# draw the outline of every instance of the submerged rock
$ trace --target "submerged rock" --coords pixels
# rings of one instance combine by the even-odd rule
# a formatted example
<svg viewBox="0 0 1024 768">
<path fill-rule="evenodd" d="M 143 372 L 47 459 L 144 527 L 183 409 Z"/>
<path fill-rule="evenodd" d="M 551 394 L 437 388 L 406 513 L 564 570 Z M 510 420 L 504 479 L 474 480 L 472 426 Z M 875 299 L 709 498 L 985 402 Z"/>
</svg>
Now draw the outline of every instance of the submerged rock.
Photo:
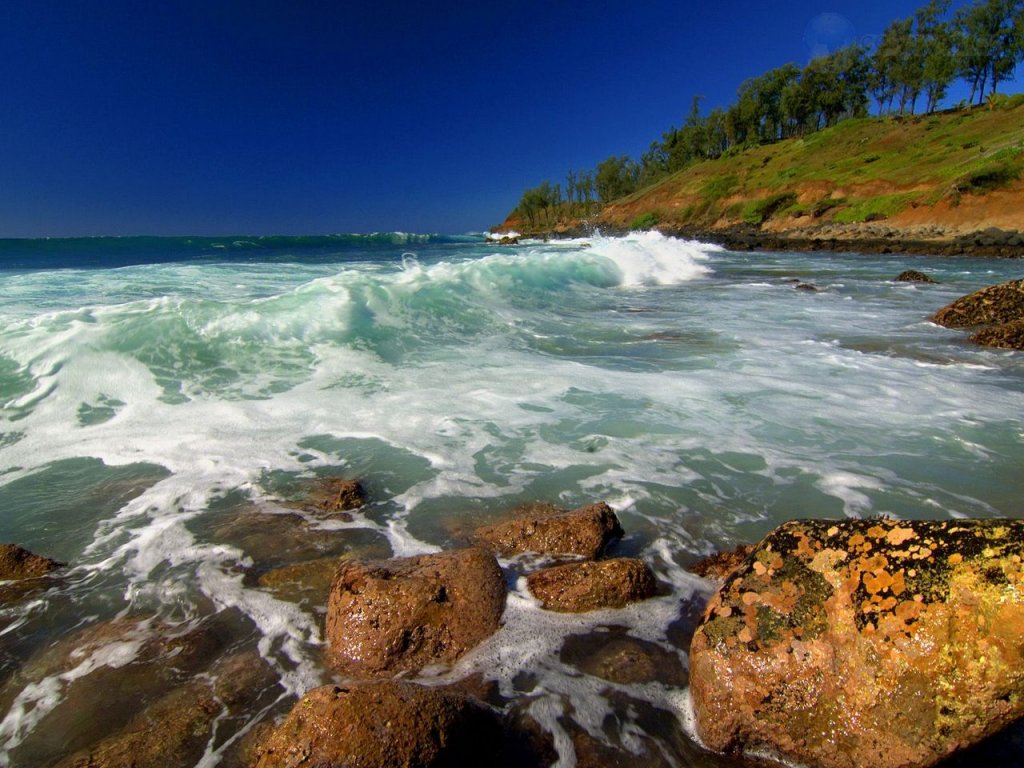
<svg viewBox="0 0 1024 768">
<path fill-rule="evenodd" d="M 50 688 L 59 694 L 59 702 L 40 716 L 38 726 L 11 752 L 14 763 L 22 765 L 49 765 L 65 755 L 75 753 L 116 732 L 134 718 L 147 703 L 156 701 L 185 677 L 205 672 L 231 640 L 231 628 L 215 618 L 194 626 L 174 626 L 155 620 L 135 617 L 101 622 L 71 633 L 32 656 L 0 688 L 0 711 L 8 712 L 29 706 L 34 697 Z"/>
<path fill-rule="evenodd" d="M 793 762 L 828 768 L 931 766 L 956 750 L 975 743 L 1024 715 L 1024 521 L 945 521 L 792 521 L 766 537 L 711 601 L 690 648 L 690 679 L 698 732 L 710 749 L 733 752 L 766 748 Z"/>
<path fill-rule="evenodd" d="M 328 664 L 341 673 L 354 676 L 390 675 L 400 671 L 415 670 L 436 662 L 450 663 L 498 630 L 506 599 L 506 583 L 494 555 L 479 547 L 436 554 L 374 562 L 343 562 L 335 575 L 328 603 L 326 626 Z"/>
<path fill-rule="evenodd" d="M 19 546 L 12 544 L 0 544 L 0 581 L 29 579 L 43 576 L 63 566 L 65 564 L 35 554 Z"/>
<path fill-rule="evenodd" d="M 613 510 L 606 503 L 595 503 L 569 512 L 547 504 L 531 505 L 524 510 L 526 514 L 520 515 L 511 520 L 480 528 L 476 533 L 476 540 L 492 547 L 501 554 L 509 555 L 527 552 L 554 555 L 572 555 L 594 559 L 613 541 L 624 535 L 621 526 Z"/>
<path fill-rule="evenodd" d="M 352 766 L 362 768 L 422 768 L 446 766 L 492 765 L 501 757 L 503 743 L 501 722 L 490 709 L 471 697 L 451 690 L 425 687 L 403 682 L 389 681 L 342 686 L 326 686 L 312 690 L 304 696 L 258 750 L 257 768 L 283 768 L 302 765 L 330 767 Z"/>
<path fill-rule="evenodd" d="M 301 506 L 315 512 L 326 515 L 336 515 L 345 520 L 351 520 L 352 516 L 346 513 L 366 505 L 365 493 L 360 483 L 356 480 L 333 477 L 317 478 L 308 484 L 306 496 Z"/>
<path fill-rule="evenodd" d="M 963 297 L 941 309 L 930 319 L 935 323 L 944 327 L 956 329 L 1007 323 L 1024 319 L 1024 280 L 1015 280 L 985 288 Z"/>
<path fill-rule="evenodd" d="M 688 683 L 688 677 L 679 652 L 630 635 L 625 627 L 611 627 L 604 631 L 568 636 L 560 650 L 560 660 L 588 674 L 617 684 L 630 685 L 657 682 L 671 687 L 685 688 Z"/>
<path fill-rule="evenodd" d="M 196 679 L 172 691 L 133 717 L 121 731 L 59 762 L 55 768 L 134 768 L 139 765 L 148 768 L 184 768 L 198 763 L 214 734 L 215 723 L 233 711 L 257 699 L 263 691 L 274 683 L 275 677 L 269 667 L 254 651 L 228 657 L 211 667 L 208 675 Z"/>
<path fill-rule="evenodd" d="M 650 568 L 643 561 L 627 558 L 576 562 L 540 570 L 530 574 L 527 579 L 529 590 L 541 602 L 543 609 L 566 613 L 577 613 L 606 608 L 620 608 L 630 603 L 653 597 L 656 591 L 656 581 Z"/>
<path fill-rule="evenodd" d="M 895 278 L 896 283 L 897 282 L 934 284 L 938 282 L 926 274 L 916 270 L 906 270 Z"/>
</svg>

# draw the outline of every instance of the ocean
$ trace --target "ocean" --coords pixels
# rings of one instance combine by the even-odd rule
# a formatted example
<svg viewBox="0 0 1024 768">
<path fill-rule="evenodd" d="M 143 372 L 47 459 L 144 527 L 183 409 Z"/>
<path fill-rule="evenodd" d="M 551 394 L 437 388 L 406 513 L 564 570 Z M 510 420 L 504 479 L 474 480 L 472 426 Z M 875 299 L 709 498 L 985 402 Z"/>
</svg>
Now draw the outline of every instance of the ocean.
<svg viewBox="0 0 1024 768">
<path fill-rule="evenodd" d="M 508 560 L 511 592 L 502 630 L 450 670 L 430 670 L 431 683 L 477 676 L 491 683 L 495 697 L 551 731 L 561 766 L 571 766 L 581 737 L 618 754 L 619 765 L 719 765 L 694 742 L 687 718 L 686 645 L 711 585 L 687 571 L 700 557 L 758 539 L 786 519 L 885 516 L 900 518 L 1019 517 L 1024 444 L 1024 355 L 972 346 L 964 333 L 931 325 L 929 315 L 964 293 L 1021 276 L 1019 261 L 820 253 L 740 253 L 651 233 L 498 246 L 483 235 L 421 236 L 399 234 L 294 238 L 102 238 L 0 241 L 0 539 L 69 564 L 59 577 L 17 602 L 0 606 L 0 765 L 49 766 L 112 734 L 174 690 L 216 677 L 218 660 L 247 654 L 267 667 L 258 691 L 225 708 L 192 747 L 195 766 L 227 765 L 254 726 L 287 710 L 297 694 L 333 679 L 321 664 L 324 602 L 314 590 L 281 590 L 267 574 L 325 557 L 411 555 L 453 547 L 469 529 L 526 502 L 546 501 L 568 509 L 602 500 L 614 507 L 627 533 L 614 552 L 644 558 L 658 575 L 661 595 L 622 610 L 570 616 L 541 612 Z M 682 671 L 670 679 L 608 680 L 593 657 L 602 636 L 654 650 Z M 369 502 L 349 519 L 324 519 L 295 508 L 310 480 L 330 476 L 358 478 Z M 928 273 L 938 284 L 900 284 L 892 279 L 909 267 Z"/>
</svg>

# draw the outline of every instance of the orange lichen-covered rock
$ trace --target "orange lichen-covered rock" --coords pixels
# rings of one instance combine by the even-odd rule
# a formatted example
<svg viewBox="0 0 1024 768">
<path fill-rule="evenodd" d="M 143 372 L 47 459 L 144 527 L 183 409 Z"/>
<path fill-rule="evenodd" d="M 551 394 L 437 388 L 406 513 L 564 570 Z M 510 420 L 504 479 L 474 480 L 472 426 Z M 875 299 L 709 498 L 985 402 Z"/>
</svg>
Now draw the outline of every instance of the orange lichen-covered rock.
<svg viewBox="0 0 1024 768">
<path fill-rule="evenodd" d="M 800 764 L 833 768 L 930 766 L 956 750 L 977 742 L 1024 715 L 1024 521 L 942 521 L 797 521 L 782 526 L 764 539 L 711 600 L 690 648 L 690 681 L 699 735 L 711 749 L 732 752 L 766 748 Z"/>
<path fill-rule="evenodd" d="M 328 664 L 341 673 L 354 676 L 390 675 L 402 671 L 416 670 L 433 663 L 450 663 L 496 631 L 504 609 L 507 585 L 494 555 L 479 547 L 442 553 L 374 562 L 357 561 L 341 563 L 335 576 L 328 601 L 326 624 Z"/>
</svg>

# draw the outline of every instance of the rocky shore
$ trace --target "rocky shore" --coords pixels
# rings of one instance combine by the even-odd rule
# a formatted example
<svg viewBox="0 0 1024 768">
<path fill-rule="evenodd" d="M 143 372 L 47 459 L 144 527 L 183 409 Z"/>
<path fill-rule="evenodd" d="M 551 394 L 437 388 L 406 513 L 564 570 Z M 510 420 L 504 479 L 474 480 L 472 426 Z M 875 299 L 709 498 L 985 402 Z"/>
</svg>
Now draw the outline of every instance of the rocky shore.
<svg viewBox="0 0 1024 768">
<path fill-rule="evenodd" d="M 991 258 L 1024 258 L 1024 234 L 1017 230 L 1006 230 L 994 227 L 973 231 L 938 226 L 898 227 L 880 223 L 854 224 L 829 224 L 771 232 L 752 225 L 741 225 L 722 228 L 683 228 L 664 226 L 658 228 L 666 235 L 716 244 L 734 251 L 786 251 L 809 252 L 820 251 L 943 256 L 971 256 Z M 548 238 L 573 238 L 590 236 L 597 229 L 604 234 L 618 236 L 627 234 L 630 230 L 605 224 L 580 223 L 551 230 L 520 233 L 525 237 Z"/>
<path fill-rule="evenodd" d="M 229 610 L 197 625 L 176 625 L 153 616 L 122 616 L 102 622 L 83 618 L 65 637 L 31 654 L 0 682 L 0 709 L 23 707 L 19 694 L 59 675 L 70 684 L 63 707 L 40 715 L 47 739 L 21 758 L 28 764 L 75 768 L 182 767 L 200 763 L 221 731 L 215 762 L 226 768 L 313 766 L 545 766 L 572 752 L 579 767 L 679 764 L 732 768 L 797 763 L 814 768 L 920 768 L 971 764 L 987 738 L 1024 717 L 1024 523 L 1014 520 L 805 520 L 786 523 L 761 540 L 686 566 L 704 585 L 695 599 L 681 600 L 666 643 L 641 640 L 614 621 L 615 612 L 673 593 L 646 563 L 620 545 L 627 532 L 613 509 L 601 501 L 570 510 L 540 502 L 496 512 L 457 531 L 444 551 L 399 558 L 377 532 L 317 525 L 358 521 L 368 497 L 353 478 L 325 476 L 307 481 L 271 515 L 246 502 L 225 511 L 210 524 L 209 538 L 246 552 L 246 584 L 316 613 L 325 629 L 322 662 L 327 683 L 285 698 L 277 674 L 251 644 L 246 646 Z M 500 639 L 512 591 L 549 617 L 603 611 L 609 618 L 601 632 L 564 632 L 560 653 L 580 675 L 600 681 L 602 695 L 617 700 L 672 746 L 672 754 L 644 733 L 628 744 L 612 743 L 561 714 L 557 736 L 543 725 L 528 679 L 514 696 L 498 690 L 483 673 L 452 681 L 438 676 L 488 642 Z M 936 311 L 932 322 L 971 333 L 974 342 L 1021 350 L 1024 280 L 1015 280 L 978 291 Z M 0 546 L 0 601 L 17 606 L 66 579 L 67 566 L 13 545 Z M 650 685 L 691 695 L 695 733 L 684 730 L 684 708 L 669 713 L 630 696 L 623 686 Z M 109 714 L 109 728 L 96 733 L 89 714 Z M 929 275 L 909 271 L 892 279 L 927 284 Z"/>
</svg>

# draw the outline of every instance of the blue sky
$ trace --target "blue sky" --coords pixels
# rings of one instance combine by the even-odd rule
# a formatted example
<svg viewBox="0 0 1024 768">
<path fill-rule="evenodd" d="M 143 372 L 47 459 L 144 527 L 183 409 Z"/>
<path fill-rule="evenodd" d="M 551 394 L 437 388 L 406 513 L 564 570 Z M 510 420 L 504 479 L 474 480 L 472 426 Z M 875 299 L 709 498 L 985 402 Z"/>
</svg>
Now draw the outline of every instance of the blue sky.
<svg viewBox="0 0 1024 768">
<path fill-rule="evenodd" d="M 743 79 L 851 40 L 870 43 L 893 18 L 910 15 L 925 0 L 744 2 L 517 0 L 506 2 L 304 2 L 300 0 L 184 0 L 162 3 L 104 0 L 4 0 L 0 37 L 0 237 L 124 234 L 285 234 L 382 231 L 475 232 L 498 223 L 528 185 L 562 179 L 569 168 L 591 168 L 610 154 L 640 154 L 670 126 L 680 123 L 694 95 L 703 95 L 706 107 L 730 104 Z"/>
</svg>

